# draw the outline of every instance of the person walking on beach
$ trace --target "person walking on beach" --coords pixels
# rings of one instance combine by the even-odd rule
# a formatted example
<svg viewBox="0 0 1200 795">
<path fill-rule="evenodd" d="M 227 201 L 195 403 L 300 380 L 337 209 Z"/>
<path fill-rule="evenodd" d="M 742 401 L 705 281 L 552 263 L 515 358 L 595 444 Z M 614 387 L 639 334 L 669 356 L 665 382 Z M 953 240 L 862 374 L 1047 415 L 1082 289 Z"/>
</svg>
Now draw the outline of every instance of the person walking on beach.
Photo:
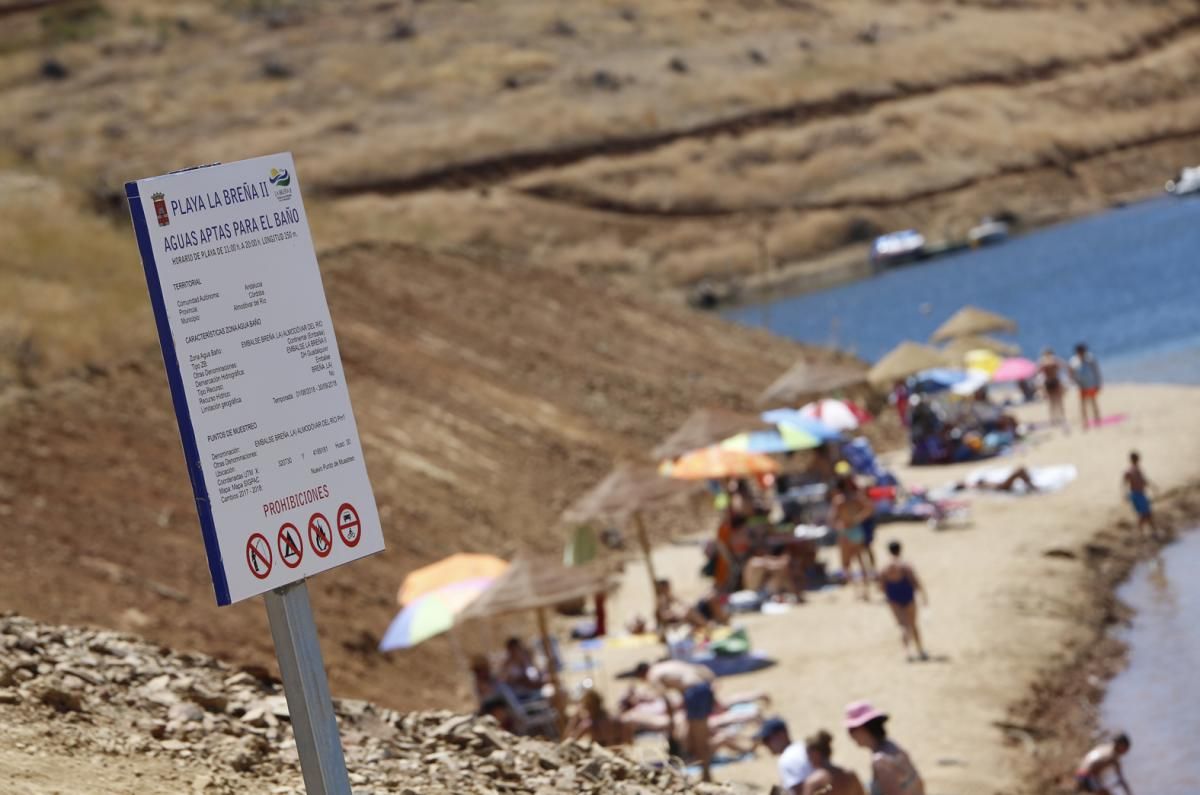
<svg viewBox="0 0 1200 795">
<path fill-rule="evenodd" d="M 1097 397 L 1102 385 L 1102 378 L 1097 360 L 1084 343 L 1078 343 L 1075 348 L 1075 354 L 1070 361 L 1070 369 L 1073 380 L 1079 389 L 1083 429 L 1087 430 L 1089 426 L 1088 410 L 1090 406 L 1092 417 L 1091 422 L 1098 427 L 1101 419 L 1098 407 Z"/>
<path fill-rule="evenodd" d="M 1099 793 L 1103 795 L 1114 795 L 1114 791 L 1105 785 L 1104 779 L 1110 769 L 1115 773 L 1119 785 L 1126 795 L 1134 795 L 1123 774 L 1120 759 L 1131 749 L 1131 742 L 1127 734 L 1121 733 L 1110 743 L 1103 743 L 1090 750 L 1080 763 L 1075 775 L 1076 792 Z"/>
<path fill-rule="evenodd" d="M 703 781 L 711 781 L 711 760 L 712 754 L 708 719 L 716 709 L 716 700 L 712 685 L 715 676 L 709 668 L 676 660 L 665 660 L 652 665 L 642 662 L 635 670 L 636 676 L 654 687 L 661 695 L 666 708 L 669 726 L 674 725 L 676 710 L 670 698 L 671 691 L 678 692 L 682 697 L 687 723 L 688 751 L 691 757 L 701 762 Z"/>
<path fill-rule="evenodd" d="M 806 740 L 805 746 L 808 760 L 814 771 L 806 778 L 801 795 L 866 795 L 860 780 L 855 773 L 832 764 L 832 736 L 823 729 Z"/>
<path fill-rule="evenodd" d="M 1065 388 L 1062 375 L 1063 364 L 1051 348 L 1047 347 L 1043 351 L 1038 364 L 1039 373 L 1042 384 L 1049 406 L 1049 416 L 1050 424 L 1064 427 L 1069 430 L 1069 425 L 1066 419 L 1064 404 L 1064 398 Z"/>
<path fill-rule="evenodd" d="M 886 600 L 902 632 L 902 643 L 910 661 L 914 659 L 909 652 L 910 643 L 915 649 L 917 654 L 916 659 L 928 660 L 928 655 L 923 647 L 918 626 L 916 597 L 919 593 L 925 605 L 928 606 L 928 597 L 913 568 L 901 557 L 902 547 L 899 541 L 891 541 L 887 546 L 892 558 L 879 573 L 880 585 Z"/>
<path fill-rule="evenodd" d="M 1136 514 L 1138 523 L 1138 530 L 1143 533 L 1148 527 L 1153 537 L 1157 537 L 1159 532 L 1153 516 L 1151 503 L 1148 493 L 1150 483 L 1140 467 L 1140 455 L 1136 451 L 1129 454 L 1130 465 L 1123 475 L 1123 484 L 1128 498 Z"/>
<path fill-rule="evenodd" d="M 786 795 L 803 795 L 806 782 L 814 770 L 809 758 L 805 744 L 792 741 L 786 724 L 781 718 L 772 718 L 765 721 L 756 736 L 778 759 L 778 768 L 782 792 Z"/>
<path fill-rule="evenodd" d="M 845 714 L 845 725 L 855 743 L 871 752 L 873 781 L 870 790 L 873 795 L 926 795 L 923 780 L 906 752 L 888 738 L 885 726 L 889 716 L 863 700 L 846 705 Z"/>
<path fill-rule="evenodd" d="M 867 533 L 862 524 L 874 514 L 874 505 L 854 484 L 851 475 L 843 475 L 836 479 L 830 506 L 830 525 L 837 533 L 843 568 L 848 585 L 853 578 L 852 567 L 856 561 L 860 569 L 861 597 L 864 601 L 869 601 L 870 580 L 874 577 L 874 572 L 870 565 L 866 550 Z"/>
</svg>

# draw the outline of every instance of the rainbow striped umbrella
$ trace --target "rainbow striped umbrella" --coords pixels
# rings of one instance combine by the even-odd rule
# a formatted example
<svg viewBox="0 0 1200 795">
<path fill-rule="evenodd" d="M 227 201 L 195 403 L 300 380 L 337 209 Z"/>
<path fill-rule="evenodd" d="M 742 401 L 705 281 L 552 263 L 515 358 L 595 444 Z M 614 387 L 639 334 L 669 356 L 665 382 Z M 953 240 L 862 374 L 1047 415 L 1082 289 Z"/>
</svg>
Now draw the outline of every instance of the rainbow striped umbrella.
<svg viewBox="0 0 1200 795">
<path fill-rule="evenodd" d="M 687 454 L 672 461 L 663 462 L 659 468 L 659 473 L 664 476 L 681 480 L 705 480 L 732 477 L 747 477 L 777 472 L 779 468 L 775 461 L 763 454 L 726 449 L 719 445 L 713 445 Z"/>
<path fill-rule="evenodd" d="M 404 607 L 394 618 L 378 645 L 381 651 L 409 648 L 451 629 L 458 615 L 495 583 L 496 577 L 479 577 L 447 585 L 423 595 Z"/>
</svg>

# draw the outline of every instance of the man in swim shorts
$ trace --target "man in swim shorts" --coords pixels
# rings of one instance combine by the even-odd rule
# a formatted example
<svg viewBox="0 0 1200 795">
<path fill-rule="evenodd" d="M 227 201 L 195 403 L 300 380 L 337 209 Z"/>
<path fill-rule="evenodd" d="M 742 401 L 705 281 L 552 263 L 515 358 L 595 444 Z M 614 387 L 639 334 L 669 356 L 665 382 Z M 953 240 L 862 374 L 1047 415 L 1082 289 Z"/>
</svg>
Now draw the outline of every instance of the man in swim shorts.
<svg viewBox="0 0 1200 795">
<path fill-rule="evenodd" d="M 711 781 L 711 741 L 708 719 L 716 709 L 716 700 L 712 685 L 715 676 L 709 668 L 677 660 L 666 660 L 654 664 L 640 663 L 635 670 L 637 677 L 650 684 L 662 695 L 668 718 L 668 725 L 674 725 L 675 708 L 669 697 L 670 691 L 681 693 L 687 721 L 689 753 L 701 762 L 703 781 Z"/>
<path fill-rule="evenodd" d="M 1139 531 L 1144 533 L 1146 528 L 1149 528 L 1153 536 L 1157 537 L 1158 531 L 1153 516 L 1151 502 L 1148 493 L 1150 483 L 1140 468 L 1140 455 L 1136 452 L 1131 452 L 1129 457 L 1130 465 L 1123 475 L 1123 482 L 1127 496 L 1137 516 L 1138 526 Z"/>
<path fill-rule="evenodd" d="M 1098 793 L 1102 795 L 1114 795 L 1113 791 L 1106 787 L 1102 780 L 1109 770 L 1114 771 L 1119 785 L 1126 795 L 1134 795 L 1125 779 L 1119 761 L 1131 749 L 1131 742 L 1126 734 L 1121 733 L 1110 743 L 1104 743 L 1094 748 L 1085 756 L 1075 774 L 1077 792 Z"/>
</svg>

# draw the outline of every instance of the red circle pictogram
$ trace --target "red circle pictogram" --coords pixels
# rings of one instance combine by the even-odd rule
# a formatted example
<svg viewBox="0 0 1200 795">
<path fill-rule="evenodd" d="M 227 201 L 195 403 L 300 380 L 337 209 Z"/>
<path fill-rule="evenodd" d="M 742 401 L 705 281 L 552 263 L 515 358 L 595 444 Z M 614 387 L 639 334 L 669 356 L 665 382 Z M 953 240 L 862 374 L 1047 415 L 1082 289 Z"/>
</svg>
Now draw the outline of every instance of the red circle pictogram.
<svg viewBox="0 0 1200 795">
<path fill-rule="evenodd" d="M 296 568 L 301 562 L 303 558 L 303 541 L 299 530 L 293 523 L 285 523 L 280 527 L 277 537 L 277 547 L 283 564 L 289 568 Z"/>
<path fill-rule="evenodd" d="M 253 533 L 247 541 L 246 550 L 247 564 L 252 574 L 259 579 L 264 579 L 270 575 L 273 564 L 273 555 L 268 541 L 261 533 Z"/>
<path fill-rule="evenodd" d="M 323 514 L 318 512 L 311 516 L 308 523 L 308 534 L 311 548 L 318 557 L 325 558 L 332 550 L 333 539 L 331 523 Z"/>
<path fill-rule="evenodd" d="M 339 508 L 337 514 L 337 528 L 340 536 L 347 546 L 355 547 L 361 538 L 361 523 L 356 509 L 349 503 L 342 503 Z"/>
</svg>

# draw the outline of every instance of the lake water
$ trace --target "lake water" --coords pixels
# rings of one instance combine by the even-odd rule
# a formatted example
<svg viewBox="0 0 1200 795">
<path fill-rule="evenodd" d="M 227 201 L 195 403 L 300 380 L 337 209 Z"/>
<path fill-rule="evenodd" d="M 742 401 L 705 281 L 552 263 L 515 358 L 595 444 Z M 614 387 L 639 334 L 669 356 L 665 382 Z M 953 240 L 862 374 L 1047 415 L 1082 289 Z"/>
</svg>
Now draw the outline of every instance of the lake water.
<svg viewBox="0 0 1200 795">
<path fill-rule="evenodd" d="M 1102 726 L 1111 731 L 1125 730 L 1134 744 L 1123 764 L 1127 779 L 1136 792 L 1157 795 L 1195 795 L 1200 792 L 1200 756 L 1197 752 L 1200 729 L 1200 686 L 1195 673 L 1200 670 L 1200 632 L 1196 626 L 1200 611 L 1200 582 L 1194 574 L 1200 570 L 1200 532 L 1187 533 L 1157 560 L 1140 565 L 1118 595 L 1137 611 L 1131 627 L 1121 635 L 1131 648 L 1128 669 L 1111 682 L 1101 712 Z"/>
<path fill-rule="evenodd" d="M 1049 344 L 1065 359 L 1077 341 L 1086 341 L 1101 360 L 1108 379 L 1150 382 L 1200 383 L 1200 200 L 1164 198 L 1137 204 L 1015 238 L 1001 245 L 900 268 L 874 278 L 813 293 L 732 309 L 724 314 L 737 322 L 768 327 L 777 334 L 819 344 L 834 344 L 874 362 L 903 339 L 923 341 L 958 308 L 971 303 L 1016 319 L 1020 331 L 1013 338 L 1031 358 Z"/>
</svg>

